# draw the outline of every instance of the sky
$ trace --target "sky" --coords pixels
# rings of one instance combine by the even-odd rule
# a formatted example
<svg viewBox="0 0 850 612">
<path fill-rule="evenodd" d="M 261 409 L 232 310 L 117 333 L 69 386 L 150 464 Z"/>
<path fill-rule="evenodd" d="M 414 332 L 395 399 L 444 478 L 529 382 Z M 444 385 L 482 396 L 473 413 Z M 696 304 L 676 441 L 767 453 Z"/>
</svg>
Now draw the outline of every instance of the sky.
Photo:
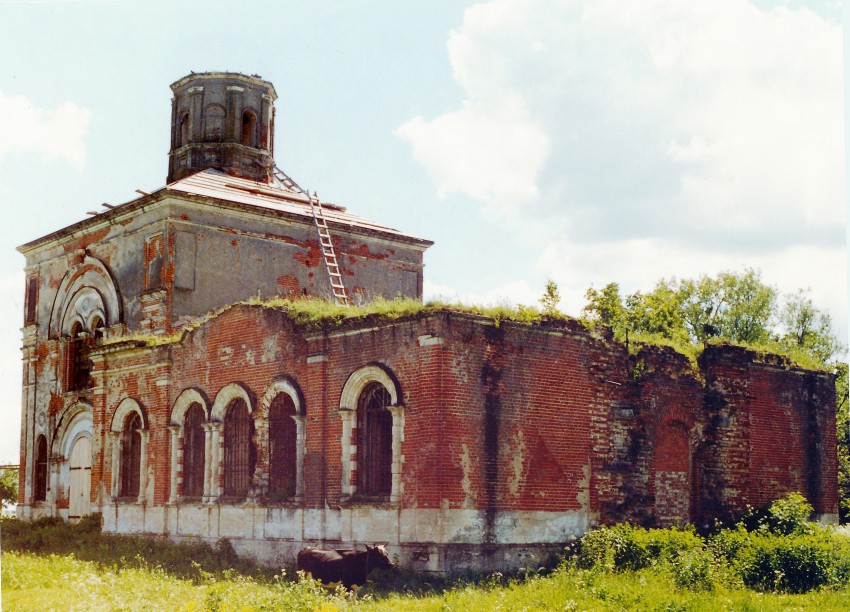
<svg viewBox="0 0 850 612">
<path fill-rule="evenodd" d="M 381 1 L 240 1 L 0 2 L 0 203 L 7 220 L 0 229 L 0 464 L 18 462 L 24 262 L 15 247 L 82 219 L 105 203 L 118 204 L 165 185 L 169 140 L 171 83 L 193 71 L 233 71 L 260 75 L 277 87 L 276 163 L 299 184 L 361 216 L 436 242 L 425 255 L 425 296 L 479 303 L 537 303 L 549 278 L 559 284 L 564 312 L 580 315 L 586 289 L 617 281 L 624 293 L 651 289 L 660 278 L 692 278 L 753 267 L 783 294 L 809 287 L 815 304 L 830 314 L 845 342 L 848 328 L 842 3 L 831 0 L 640 0 L 520 0 L 399 2 Z"/>
</svg>

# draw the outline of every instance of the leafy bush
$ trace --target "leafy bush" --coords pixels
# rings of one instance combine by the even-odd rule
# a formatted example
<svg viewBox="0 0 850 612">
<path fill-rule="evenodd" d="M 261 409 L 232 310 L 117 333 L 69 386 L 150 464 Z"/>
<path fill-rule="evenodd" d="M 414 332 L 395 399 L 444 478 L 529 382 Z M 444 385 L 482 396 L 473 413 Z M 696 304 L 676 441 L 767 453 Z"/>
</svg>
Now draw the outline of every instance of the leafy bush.
<svg viewBox="0 0 850 612">
<path fill-rule="evenodd" d="M 771 503 L 768 509 L 766 520 L 766 525 L 770 532 L 779 535 L 786 535 L 811 533 L 813 529 L 812 525 L 808 522 L 813 512 L 813 508 L 800 493 L 790 493 L 784 497 Z"/>
<path fill-rule="evenodd" d="M 824 586 L 846 585 L 850 579 L 850 540 L 808 521 L 813 508 L 800 493 L 792 493 L 760 510 L 750 509 L 735 527 L 721 530 L 711 539 L 710 548 L 718 558 L 729 564 L 745 585 L 756 590 L 798 593 L 803 593 Z"/>
<path fill-rule="evenodd" d="M 703 549 L 704 542 L 693 530 L 659 529 L 646 529 L 626 524 L 622 524 L 612 527 L 604 527 L 591 531 L 582 538 L 579 550 L 579 562 L 582 567 L 599 567 L 620 571 L 641 569 L 660 562 L 669 563 L 679 558 L 685 552 Z"/>
<path fill-rule="evenodd" d="M 850 542 L 823 530 L 814 533 L 781 536 L 773 534 L 751 533 L 743 547 L 739 551 L 733 564 L 746 586 L 762 591 L 775 591 L 797 593 L 804 593 L 822 586 L 838 586 L 847 584 L 850 573 Z"/>
<path fill-rule="evenodd" d="M 749 508 L 740 522 L 748 531 L 756 531 L 767 532 L 777 535 L 786 535 L 812 533 L 813 528 L 809 521 L 814 509 L 803 496 L 797 492 L 788 494 L 782 498 L 774 501 L 765 508 L 757 509 Z"/>
</svg>

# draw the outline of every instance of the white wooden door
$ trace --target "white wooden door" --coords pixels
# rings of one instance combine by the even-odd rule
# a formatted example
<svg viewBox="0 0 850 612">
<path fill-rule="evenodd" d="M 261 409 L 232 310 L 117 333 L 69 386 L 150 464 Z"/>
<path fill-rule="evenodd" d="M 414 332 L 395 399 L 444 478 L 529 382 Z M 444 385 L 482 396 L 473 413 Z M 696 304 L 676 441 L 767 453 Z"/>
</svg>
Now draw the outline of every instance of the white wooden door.
<svg viewBox="0 0 850 612">
<path fill-rule="evenodd" d="M 81 436 L 74 444 L 70 460 L 69 509 L 69 518 L 70 522 L 76 522 L 83 516 L 90 513 L 90 495 L 91 459 L 90 438 Z"/>
</svg>

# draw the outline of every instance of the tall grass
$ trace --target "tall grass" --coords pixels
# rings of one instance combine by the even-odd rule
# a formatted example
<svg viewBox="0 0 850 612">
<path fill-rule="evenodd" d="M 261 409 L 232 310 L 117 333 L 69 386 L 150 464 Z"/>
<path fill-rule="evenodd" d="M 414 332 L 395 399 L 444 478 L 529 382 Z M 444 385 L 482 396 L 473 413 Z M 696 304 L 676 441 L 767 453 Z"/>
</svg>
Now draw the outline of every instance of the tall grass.
<svg viewBox="0 0 850 612">
<path fill-rule="evenodd" d="M 514 576 L 495 574 L 474 580 L 436 579 L 404 573 L 377 574 L 356 598 L 344 592 L 331 592 L 310 581 L 295 582 L 292 570 L 269 571 L 236 556 L 227 540 L 211 546 L 198 542 L 177 544 L 161 539 L 101 534 L 96 516 L 74 526 L 49 519 L 26 524 L 9 518 L 2 521 L 2 610 L 325 610 L 692 610 L 765 610 L 814 609 L 822 611 L 850 609 L 850 537 L 806 522 L 811 508 L 801 497 L 790 496 L 762 511 L 751 513 L 736 524 L 705 538 L 688 529 L 644 529 L 626 524 L 591 531 L 571 549 L 557 568 Z"/>
</svg>

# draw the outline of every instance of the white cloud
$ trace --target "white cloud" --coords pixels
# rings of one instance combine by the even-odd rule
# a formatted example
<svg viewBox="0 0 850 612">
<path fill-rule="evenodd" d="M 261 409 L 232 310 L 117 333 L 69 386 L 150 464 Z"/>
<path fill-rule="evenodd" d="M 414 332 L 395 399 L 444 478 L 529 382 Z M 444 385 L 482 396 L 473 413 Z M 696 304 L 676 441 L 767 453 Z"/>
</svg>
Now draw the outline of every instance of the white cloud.
<svg viewBox="0 0 850 612">
<path fill-rule="evenodd" d="M 516 202 L 534 198 L 537 194 L 536 179 L 548 152 L 548 140 L 541 128 L 528 119 L 520 96 L 510 96 L 487 104 L 467 103 L 461 110 L 448 113 L 428 123 L 418 116 L 398 128 L 396 133 L 412 144 L 415 158 L 428 169 L 437 185 L 440 198 L 452 192 L 459 192 L 496 204 L 512 205 Z"/>
<path fill-rule="evenodd" d="M 765 279 L 787 292 L 808 285 L 841 322 L 846 314 L 846 277 L 833 272 L 846 269 L 843 146 L 842 36 L 839 24 L 806 8 L 758 7 L 747 0 L 622 2 L 618 0 L 493 0 L 467 9 L 462 26 L 449 37 L 448 50 L 454 76 L 466 93 L 462 106 L 429 120 L 417 116 L 396 132 L 410 143 L 416 159 L 426 167 L 443 197 L 459 192 L 476 198 L 484 210 L 517 230 L 537 257 L 536 273 L 560 279 L 566 302 L 579 302 L 585 286 L 615 281 L 634 288 L 649 287 L 660 277 L 714 274 L 723 269 L 762 268 Z"/>
<path fill-rule="evenodd" d="M 423 292 L 425 301 L 436 300 L 472 305 L 487 305 L 520 304 L 536 306 L 542 293 L 542 289 L 535 290 L 524 280 L 510 282 L 485 292 L 476 292 L 468 290 L 459 290 L 453 287 L 431 281 L 426 278 L 424 282 Z"/>
<path fill-rule="evenodd" d="M 47 110 L 37 107 L 25 96 L 9 96 L 0 91 L 0 132 L 3 136 L 0 140 L 0 161 L 7 155 L 31 152 L 41 154 L 45 160 L 63 159 L 78 171 L 84 167 L 86 154 L 84 138 L 87 133 L 92 111 L 67 100 L 55 109 Z"/>
</svg>

